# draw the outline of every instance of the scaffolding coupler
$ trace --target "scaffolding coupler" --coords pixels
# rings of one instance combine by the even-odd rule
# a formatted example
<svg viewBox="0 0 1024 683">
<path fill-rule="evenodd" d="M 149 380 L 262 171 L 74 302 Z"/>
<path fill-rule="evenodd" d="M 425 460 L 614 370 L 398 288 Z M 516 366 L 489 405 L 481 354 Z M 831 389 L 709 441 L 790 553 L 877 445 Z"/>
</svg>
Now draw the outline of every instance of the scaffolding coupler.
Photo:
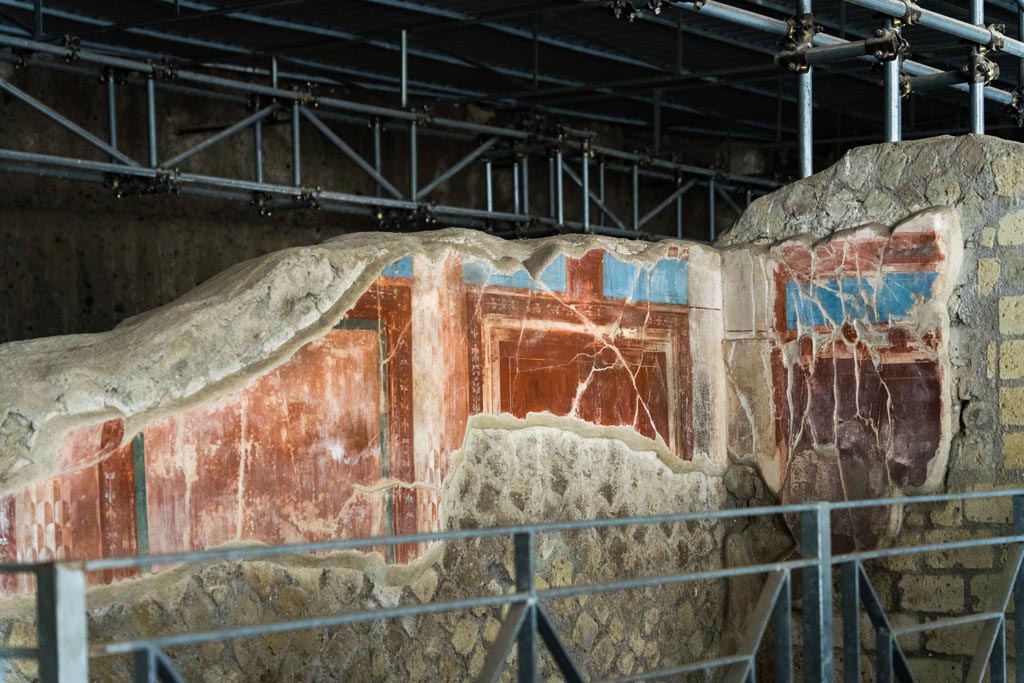
<svg viewBox="0 0 1024 683">
<path fill-rule="evenodd" d="M 1024 86 L 1018 86 L 1011 91 L 1012 96 L 1012 100 L 1007 107 L 1015 124 L 1019 127 L 1024 127 Z"/>
<path fill-rule="evenodd" d="M 903 16 L 891 17 L 894 28 L 899 29 L 919 23 L 922 16 L 922 9 L 910 0 L 903 0 L 903 4 L 905 9 Z"/>
<path fill-rule="evenodd" d="M 151 195 L 167 195 L 178 194 L 180 190 L 177 183 L 175 170 L 157 170 L 156 176 L 151 178 L 125 174 L 107 174 L 104 182 L 105 186 L 112 190 L 117 199 L 129 197 Z"/>
<path fill-rule="evenodd" d="M 629 0 L 611 0 L 607 5 L 608 12 L 616 19 L 625 19 L 631 23 L 638 17 L 646 11 L 658 16 L 669 3 L 664 0 L 648 0 L 642 3 L 635 3 Z M 681 0 L 673 4 L 692 4 L 696 10 L 702 9 L 707 0 Z"/>
<path fill-rule="evenodd" d="M 899 30 L 894 28 L 878 28 L 872 37 L 863 40 L 846 42 L 835 45 L 813 47 L 810 43 L 814 36 L 813 23 L 808 18 L 811 28 L 805 23 L 796 23 L 797 19 L 791 19 L 791 30 L 782 50 L 776 57 L 777 64 L 786 70 L 796 73 L 806 73 L 812 65 L 868 56 L 872 57 L 879 62 L 886 62 L 905 57 L 909 51 L 909 44 L 902 36 Z M 800 39 L 806 42 L 795 42 Z"/>
<path fill-rule="evenodd" d="M 68 52 L 62 57 L 65 62 L 70 63 L 78 61 L 81 53 L 81 45 L 79 37 L 71 35 L 63 35 L 63 45 Z"/>
<path fill-rule="evenodd" d="M 964 65 L 959 69 L 921 76 L 911 77 L 901 74 L 900 85 L 901 95 L 905 97 L 913 93 L 919 93 L 965 83 L 979 83 L 987 85 L 998 79 L 1000 72 L 999 64 L 988 58 L 988 53 L 999 50 L 1004 46 L 1004 25 L 994 24 L 987 27 L 991 38 L 986 44 L 973 44 L 978 49 L 970 55 Z M 1011 103 L 1010 108 L 1016 108 Z"/>
</svg>

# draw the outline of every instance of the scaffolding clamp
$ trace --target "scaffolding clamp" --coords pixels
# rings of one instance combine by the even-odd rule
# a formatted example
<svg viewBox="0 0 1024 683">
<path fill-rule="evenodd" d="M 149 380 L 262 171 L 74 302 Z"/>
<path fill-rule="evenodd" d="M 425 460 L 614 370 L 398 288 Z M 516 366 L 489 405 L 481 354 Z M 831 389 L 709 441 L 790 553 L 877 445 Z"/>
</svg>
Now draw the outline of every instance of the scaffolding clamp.
<svg viewBox="0 0 1024 683">
<path fill-rule="evenodd" d="M 776 56 L 776 63 L 788 71 L 799 74 L 807 73 L 811 67 L 807 54 L 811 48 L 814 35 L 817 31 L 812 14 L 807 13 L 791 17 L 787 21 L 787 35 L 780 40 L 782 49 Z"/>
<path fill-rule="evenodd" d="M 433 121 L 433 115 L 430 106 L 426 105 L 412 111 L 415 116 L 415 124 L 422 126 L 429 126 Z"/>
<path fill-rule="evenodd" d="M 251 193 L 250 206 L 257 208 L 260 216 L 265 217 L 269 217 L 273 213 L 269 205 L 272 197 L 269 193 L 260 191 L 255 191 Z"/>
<path fill-rule="evenodd" d="M 922 9 L 910 0 L 903 0 L 903 4 L 905 9 L 903 16 L 892 17 L 893 27 L 898 29 L 916 24 L 919 22 L 922 16 Z"/>
<path fill-rule="evenodd" d="M 888 62 L 908 57 L 909 53 L 909 42 L 904 38 L 899 30 L 894 28 L 878 28 L 873 37 L 865 40 L 865 54 L 873 57 L 879 62 Z"/>
<path fill-rule="evenodd" d="M 986 85 L 992 82 L 998 78 L 1000 74 L 1000 69 L 997 63 L 987 58 L 986 54 L 979 50 L 977 54 L 972 54 L 969 58 L 967 64 L 963 67 L 963 71 L 967 74 L 967 81 L 971 83 L 981 83 Z"/>
<path fill-rule="evenodd" d="M 979 46 L 979 51 L 999 51 L 1003 49 L 1005 42 L 1005 24 L 992 24 L 986 27 L 990 35 L 990 41 L 983 46 Z"/>
<path fill-rule="evenodd" d="M 296 100 L 299 104 L 308 108 L 317 108 L 319 104 L 319 95 L 317 85 L 311 82 L 306 82 L 302 88 L 295 88 Z"/>
<path fill-rule="evenodd" d="M 133 175 L 119 174 L 106 174 L 104 185 L 113 191 L 114 195 L 117 199 L 135 196 L 156 195 L 160 194 L 167 195 L 178 194 L 180 190 L 176 180 L 177 172 L 172 170 L 158 169 L 155 176 L 151 178 L 146 178 Z"/>
<path fill-rule="evenodd" d="M 1012 102 L 1005 106 L 1009 112 L 1014 123 L 1019 127 L 1024 127 L 1024 86 L 1017 86 L 1011 91 L 1012 97 Z"/>
<path fill-rule="evenodd" d="M 78 61 L 81 51 L 81 46 L 79 37 L 71 35 L 63 35 L 63 45 L 68 52 L 63 56 L 63 60 L 68 63 Z"/>
<path fill-rule="evenodd" d="M 177 63 L 169 59 L 163 59 L 150 64 L 151 70 L 146 76 L 151 79 L 166 81 L 177 79 Z"/>
<path fill-rule="evenodd" d="M 611 0 L 607 5 L 608 12 L 616 19 L 625 19 L 631 23 L 638 17 L 646 11 L 658 16 L 669 3 L 664 0 L 647 0 L 647 2 L 635 4 L 629 0 Z M 692 4 L 696 10 L 700 10 L 705 4 L 707 0 L 680 0 L 679 4 Z"/>
</svg>

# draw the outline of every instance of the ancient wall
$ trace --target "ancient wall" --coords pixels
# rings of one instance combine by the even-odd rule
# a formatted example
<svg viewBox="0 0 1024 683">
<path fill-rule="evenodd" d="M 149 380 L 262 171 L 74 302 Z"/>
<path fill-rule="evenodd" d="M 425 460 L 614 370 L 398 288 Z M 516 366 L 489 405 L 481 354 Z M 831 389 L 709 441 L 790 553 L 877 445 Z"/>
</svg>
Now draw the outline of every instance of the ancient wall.
<svg viewBox="0 0 1024 683">
<path fill-rule="evenodd" d="M 0 345 L 4 392 L 0 406 L 0 547 L 6 559 L 66 559 L 203 548 L 238 542 L 274 543 L 554 518 L 633 514 L 628 497 L 678 483 L 659 511 L 708 510 L 764 498 L 764 489 L 747 474 L 756 470 L 772 495 L 786 502 L 857 499 L 1007 482 L 1006 470 L 978 448 L 991 441 L 996 407 L 1009 426 L 1017 419 L 1013 380 L 1000 390 L 1001 347 L 988 345 L 999 326 L 973 288 L 980 215 L 995 224 L 1004 200 L 979 192 L 1007 143 L 970 139 L 862 149 L 863 155 L 904 155 L 903 176 L 862 171 L 867 159 L 841 166 L 758 201 L 718 249 L 680 242 L 644 244 L 581 236 L 512 243 L 460 230 L 403 236 L 355 235 L 242 263 L 166 307 L 129 320 L 110 332 Z M 596 536 L 564 552 L 576 562 L 614 572 L 632 564 L 651 573 L 781 557 L 792 550 L 791 538 L 765 541 L 763 530 L 706 528 L 683 539 L 610 543 Z M 600 675 L 630 671 L 659 659 L 622 635 L 631 607 L 627 600 L 608 612 L 558 612 Z M 129 606 L 101 584 L 139 591 L 171 585 L 164 602 L 204 623 L 216 620 L 202 593 L 180 594 L 197 577 L 175 570 L 143 576 L 90 576 L 97 596 L 110 596 L 95 618 L 115 631 Z M 885 595 L 912 620 L 931 613 L 909 603 L 916 580 L 926 598 L 953 582 L 967 602 L 976 559 L 971 564 L 923 565 L 912 575 L 895 577 L 895 564 L 876 568 Z M 868 547 L 921 533 L 925 512 L 839 515 L 835 521 L 836 548 Z M 410 586 L 430 563 L 492 562 L 500 550 L 405 547 L 349 562 L 378 563 L 393 585 Z M 714 614 L 699 652 L 718 645 L 745 598 L 730 594 L 730 619 L 721 585 L 694 607 Z M 473 626 L 446 626 L 461 660 L 437 675 L 455 681 L 478 656 Z M 243 666 L 274 670 L 288 659 L 280 643 L 269 644 Z M 944 161 L 950 172 L 938 181 L 932 155 L 976 154 L 978 167 Z M 229 568 L 211 597 L 247 590 Z M 593 477 L 594 464 L 560 465 L 606 459 L 615 448 L 616 473 Z M 306 590 L 291 567 L 271 568 L 276 583 Z M 482 438 L 489 418 L 525 439 Z M 960 512 L 931 511 L 938 523 L 978 519 L 975 509 L 965 519 Z M 572 492 L 600 506 L 558 508 Z M 175 624 L 155 617 L 132 632 L 153 632 Z M 988 293 L 1007 294 L 1017 283 L 991 279 Z M 480 573 L 456 574 L 453 585 L 479 585 Z M 208 653 L 185 662 L 204 670 L 217 659 Z M 954 668 L 963 664 L 952 655 L 927 665 Z M 31 584 L 7 582 L 5 593 L 27 592 Z M 1014 299 L 1006 298 L 1002 316 L 1012 326 Z M 139 597 L 151 616 L 167 609 Z M 887 210 L 874 208 L 886 197 L 899 198 Z M 296 614 L 312 604 L 296 596 Z M 385 660 L 367 666 L 398 670 Z"/>
<path fill-rule="evenodd" d="M 949 254 L 961 251 L 959 274 L 950 278 L 948 305 L 928 315 L 943 314 L 949 317 L 948 413 L 952 434 L 948 464 L 931 475 L 940 486 L 951 492 L 1020 487 L 1024 468 L 1024 316 L 1024 149 L 1020 144 L 987 137 L 967 136 L 864 147 L 850 152 L 836 166 L 754 203 L 737 226 L 722 238 L 720 246 L 776 245 L 804 235 L 821 241 L 858 226 L 879 223 L 891 226 L 932 207 L 951 206 L 960 224 L 960 244 L 949 242 Z M 918 623 L 938 617 L 988 609 L 997 574 L 1006 558 L 1004 548 L 984 548 L 869 563 L 868 569 L 886 607 L 897 624 Z M 896 544 L 930 543 L 1009 533 L 1009 500 L 956 502 L 942 507 L 909 506 Z M 979 632 L 971 626 L 916 635 L 900 641 L 921 681 L 962 681 Z M 811 469 L 833 466 L 827 453 L 816 453 Z M 916 444 L 895 442 L 890 459 L 911 451 Z M 870 630 L 865 630 L 867 650 L 874 650 Z M 755 449 L 744 446 L 745 457 L 756 458 Z M 919 413 L 908 415 L 903 422 L 919 421 Z M 784 494 L 791 486 L 779 479 Z"/>
<path fill-rule="evenodd" d="M 57 417 L 68 403 L 39 404 L 35 385 L 25 380 L 22 407 L 12 403 L 6 422 L 24 421 L 22 460 L 9 461 L 10 493 L 0 501 L 4 555 L 22 561 L 99 557 L 208 548 L 234 542 L 283 543 L 431 531 L 440 527 L 440 491 L 471 416 L 550 414 L 619 429 L 647 444 L 676 469 L 695 468 L 715 477 L 724 470 L 725 439 L 721 364 L 705 362 L 721 349 L 721 299 L 717 253 L 695 245 L 629 246 L 594 239 L 534 246 L 525 254 L 499 257 L 455 245 L 481 239 L 470 233 L 455 232 L 433 238 L 434 253 L 379 254 L 344 240 L 324 249 L 378 273 L 366 286 L 345 290 L 350 302 L 313 337 L 280 357 L 275 367 L 241 371 L 235 385 L 219 390 L 199 385 L 182 368 L 211 360 L 194 354 L 193 342 L 200 334 L 219 347 L 237 315 L 226 296 L 224 321 L 213 311 L 189 312 L 189 321 L 171 320 L 180 335 L 164 330 L 182 357 L 167 367 L 170 377 L 148 369 L 153 384 L 176 383 L 203 396 L 153 406 L 149 417 L 99 420 L 88 407 Z M 104 403 L 139 377 L 115 372 L 96 378 L 108 384 L 104 396 L 84 385 L 81 400 Z M 275 320 L 262 310 L 252 331 L 260 337 L 275 333 Z M 426 548 L 387 550 L 387 560 L 402 563 L 417 557 Z M 108 369 L 88 345 L 81 361 L 103 373 Z M 12 373 L 31 344 L 8 346 Z M 149 338 L 141 343 L 162 360 L 169 350 Z M 263 283 L 244 283 L 261 306 Z M 150 325 L 181 310 L 177 306 L 153 314 Z M 68 368 L 68 375 L 48 379 L 66 383 L 85 368 Z M 8 579 L 8 590 L 30 590 L 28 576 L 17 587 Z M 255 263 L 235 274 L 250 276 L 264 264 Z M 64 431 L 64 421 L 81 421 L 84 426 Z M 291 308 L 276 325 L 287 328 Z M 110 581 L 124 576 L 108 574 L 93 580 Z M 47 440 L 60 444 L 49 454 Z"/>
</svg>

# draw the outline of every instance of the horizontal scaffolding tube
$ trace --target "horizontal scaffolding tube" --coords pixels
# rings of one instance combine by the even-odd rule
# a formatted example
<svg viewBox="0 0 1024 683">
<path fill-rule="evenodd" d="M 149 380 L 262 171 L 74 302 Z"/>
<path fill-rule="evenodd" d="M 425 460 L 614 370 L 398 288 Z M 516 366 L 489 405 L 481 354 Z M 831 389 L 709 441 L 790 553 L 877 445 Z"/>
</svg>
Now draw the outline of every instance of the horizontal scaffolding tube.
<svg viewBox="0 0 1024 683">
<path fill-rule="evenodd" d="M 986 45 L 993 39 L 990 31 L 986 28 L 953 18 L 928 9 L 921 8 L 921 16 L 917 24 L 961 39 L 976 44 Z M 895 0 L 845 0 L 851 4 L 863 7 L 893 17 L 903 17 L 906 12 L 906 7 L 903 2 L 899 2 Z M 1024 43 L 1006 36 L 1003 44 L 1002 51 L 1017 57 L 1024 57 Z"/>
<path fill-rule="evenodd" d="M 287 104 L 301 100 L 307 94 L 293 90 L 185 70 L 175 71 L 175 80 L 180 83 L 198 84 L 215 89 L 222 94 L 226 91 L 242 92 L 276 99 Z M 421 115 L 417 113 L 329 97 L 319 97 L 316 101 L 320 110 L 331 109 L 369 116 L 377 116 L 414 124 Z M 530 132 L 439 117 L 430 119 L 431 126 L 474 134 L 490 135 L 526 142 L 531 136 Z M 152 76 L 158 68 L 145 62 L 102 54 L 89 50 L 82 50 L 76 55 L 79 61 Z M 36 53 L 62 57 L 66 56 L 68 50 L 61 46 L 0 33 L 0 45 Z M 718 175 L 717 171 L 660 160 L 651 160 L 651 166 L 687 174 L 708 176 Z M 565 132 L 571 137 L 564 142 L 571 150 L 580 151 L 591 133 L 569 127 Z M 731 181 L 773 188 L 779 186 L 775 181 L 732 174 L 722 174 Z M 640 155 L 594 146 L 595 152 L 627 161 L 640 160 Z"/>
<path fill-rule="evenodd" d="M 715 18 L 782 37 L 788 34 L 788 25 L 786 21 L 775 19 L 747 10 L 740 9 L 714 0 L 707 0 L 706 4 L 699 10 L 689 3 L 678 5 L 682 9 L 699 13 L 703 16 Z M 850 3 L 874 9 L 885 14 L 902 17 L 905 11 L 904 3 L 891 0 L 846 0 Z M 902 67 L 902 72 L 912 76 L 931 75 L 942 71 L 911 60 L 904 60 Z M 1013 99 L 1011 93 L 992 87 L 985 87 L 985 98 L 1004 104 L 1010 104 Z M 816 32 L 813 39 L 813 45 L 824 46 L 842 44 L 850 41 L 821 32 Z M 1018 56 L 1024 56 L 1024 43 L 1007 38 L 1004 47 L 1005 52 Z M 987 30 L 972 26 L 964 22 L 955 22 L 971 29 L 975 38 L 984 33 L 986 43 L 990 36 Z M 968 87 L 966 83 L 952 87 L 966 91 Z M 873 57 L 864 55 L 863 59 L 875 61 Z M 929 25 L 922 17 L 921 25 Z M 924 15 L 936 13 L 925 10 Z"/>
</svg>

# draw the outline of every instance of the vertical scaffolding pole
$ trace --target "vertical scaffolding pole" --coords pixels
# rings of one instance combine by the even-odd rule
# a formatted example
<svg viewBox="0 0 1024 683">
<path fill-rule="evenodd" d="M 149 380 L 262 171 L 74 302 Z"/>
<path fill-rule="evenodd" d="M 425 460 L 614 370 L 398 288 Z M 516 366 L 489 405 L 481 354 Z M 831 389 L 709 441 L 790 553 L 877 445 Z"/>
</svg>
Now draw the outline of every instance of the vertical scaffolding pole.
<svg viewBox="0 0 1024 683">
<path fill-rule="evenodd" d="M 662 92 L 661 88 L 654 91 L 653 112 L 653 136 L 652 147 L 656 156 L 660 153 L 660 145 L 662 126 L 662 106 L 661 108 Z"/>
<path fill-rule="evenodd" d="M 902 138 L 902 102 L 900 90 L 901 57 L 897 56 L 896 58 L 884 64 L 884 89 L 885 109 L 884 113 L 885 125 L 885 142 L 899 142 Z M 885 23 L 886 28 L 892 29 L 894 23 L 891 18 L 886 18 Z"/>
<path fill-rule="evenodd" d="M 34 0 L 33 5 L 33 35 L 34 39 L 39 40 L 43 37 L 44 32 L 43 17 L 43 11 L 42 0 Z"/>
<path fill-rule="evenodd" d="M 517 161 L 513 159 L 512 167 L 513 177 L 513 186 L 512 190 L 513 200 L 513 211 L 516 215 L 520 213 L 520 183 L 519 179 L 520 175 L 519 165 Z"/>
<path fill-rule="evenodd" d="M 586 149 L 584 149 L 582 157 L 582 207 L 583 211 L 582 216 L 582 223 L 585 231 L 589 231 L 590 225 L 590 216 L 589 212 L 590 206 L 589 169 L 589 157 Z"/>
<path fill-rule="evenodd" d="M 257 121 L 254 126 L 254 155 L 255 173 L 256 181 L 260 183 L 264 182 L 262 143 L 262 121 Z"/>
<path fill-rule="evenodd" d="M 562 226 L 564 222 L 563 165 L 563 151 L 559 148 L 556 153 L 556 169 L 555 179 L 556 183 L 557 209 L 557 225 Z"/>
<path fill-rule="evenodd" d="M 418 154 L 417 131 L 417 123 L 414 121 L 410 123 L 410 198 L 416 199 L 418 192 Z"/>
<path fill-rule="evenodd" d="M 675 202 L 676 206 L 676 235 L 679 240 L 683 239 L 683 215 L 682 193 L 677 194 Z M 677 177 L 677 188 L 682 186 L 682 179 Z"/>
<path fill-rule="evenodd" d="M 605 162 L 603 157 L 600 157 L 598 164 L 598 193 L 601 205 L 605 205 Z M 605 214 L 603 211 L 599 211 L 599 224 L 603 227 L 605 224 Z"/>
<path fill-rule="evenodd" d="M 714 242 L 716 235 L 715 224 L 716 202 L 716 183 L 714 177 L 708 179 L 708 195 L 709 217 L 708 221 L 709 231 L 709 242 Z"/>
<path fill-rule="evenodd" d="M 528 164 L 529 158 L 525 153 L 523 159 L 521 160 L 522 176 L 522 210 L 524 214 L 530 214 L 529 195 L 529 187 Z"/>
<path fill-rule="evenodd" d="M 554 156 L 549 153 L 548 175 L 549 185 L 549 190 L 548 194 L 549 202 L 549 217 L 553 219 L 556 215 L 555 180 L 555 163 Z"/>
<path fill-rule="evenodd" d="M 639 169 L 637 163 L 632 166 L 632 227 L 634 231 L 639 231 Z"/>
<path fill-rule="evenodd" d="M 85 580 L 84 572 L 59 564 L 46 564 L 36 570 L 37 592 L 36 606 L 40 680 L 46 683 L 86 683 L 88 679 L 88 629 L 86 615 Z"/>
<path fill-rule="evenodd" d="M 973 134 L 982 135 L 985 131 L 985 82 L 978 80 L 977 74 L 972 74 L 972 79 L 970 85 L 970 96 L 971 100 L 970 113 L 970 129 Z M 984 26 L 984 0 L 970 0 L 970 21 L 974 24 Z M 972 55 L 978 55 L 979 47 L 975 45 L 972 49 Z"/>
<path fill-rule="evenodd" d="M 148 153 L 148 163 L 151 168 L 155 168 L 158 166 L 157 135 L 155 105 L 155 86 L 154 79 L 151 75 L 146 82 L 147 104 Z"/>
<path fill-rule="evenodd" d="M 486 193 L 486 210 L 489 212 L 493 212 L 494 208 L 493 201 L 493 184 L 492 163 L 489 158 L 485 160 L 485 171 Z"/>
<path fill-rule="evenodd" d="M 293 185 L 298 188 L 302 185 L 301 168 L 301 144 L 299 103 L 297 101 L 292 104 L 292 147 Z"/>
<path fill-rule="evenodd" d="M 798 74 L 798 148 L 800 177 L 805 178 L 813 174 L 813 67 L 809 67 L 807 73 Z M 798 14 L 808 14 L 812 13 L 811 0 L 798 0 Z"/>
<path fill-rule="evenodd" d="M 1024 3 L 1018 0 L 1018 10 L 1017 14 L 1018 22 L 1018 40 L 1024 42 Z M 1020 58 L 1018 61 L 1018 86 L 1024 87 L 1024 58 Z"/>
<path fill-rule="evenodd" d="M 115 77 L 111 71 L 107 76 L 108 121 L 108 131 L 109 143 L 112 148 L 117 149 L 118 145 L 118 132 L 116 102 L 116 88 Z M 112 164 L 116 161 L 113 156 L 108 159 Z"/>
<path fill-rule="evenodd" d="M 374 158 L 374 169 L 380 176 L 382 169 L 382 139 L 381 122 L 379 117 L 373 118 L 373 136 Z M 379 197 L 382 195 L 382 188 L 380 183 L 375 183 L 375 188 L 376 196 Z"/>
<path fill-rule="evenodd" d="M 407 49 L 407 32 L 404 28 L 401 32 L 401 65 L 400 88 L 401 108 L 406 109 L 408 105 L 408 72 Z"/>
</svg>

